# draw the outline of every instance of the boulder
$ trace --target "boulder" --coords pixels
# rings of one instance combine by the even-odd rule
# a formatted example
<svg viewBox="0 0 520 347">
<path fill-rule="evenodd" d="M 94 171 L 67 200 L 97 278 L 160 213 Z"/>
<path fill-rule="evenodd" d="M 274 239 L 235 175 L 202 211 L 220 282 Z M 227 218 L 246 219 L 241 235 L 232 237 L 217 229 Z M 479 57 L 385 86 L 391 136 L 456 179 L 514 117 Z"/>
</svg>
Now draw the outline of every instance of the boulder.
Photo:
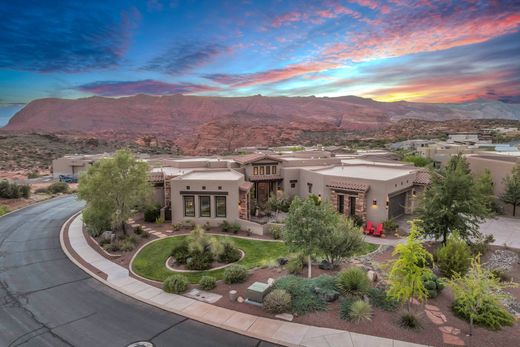
<svg viewBox="0 0 520 347">
<path fill-rule="evenodd" d="M 334 267 L 333 264 L 332 264 L 325 260 L 324 260 L 319 264 L 319 268 L 325 270 L 333 270 Z"/>
<path fill-rule="evenodd" d="M 280 266 L 286 265 L 288 263 L 288 259 L 286 258 L 282 258 L 284 257 L 280 258 L 277 261 Z"/>
<path fill-rule="evenodd" d="M 275 319 L 276 318 L 288 321 L 292 321 L 294 317 L 292 314 L 286 313 L 282 313 L 284 314 L 279 314 L 275 315 Z"/>
<path fill-rule="evenodd" d="M 275 280 L 272 278 L 268 278 L 267 283 L 270 287 L 271 286 L 274 284 Z"/>
<path fill-rule="evenodd" d="M 230 301 L 234 302 L 235 301 L 237 300 L 238 294 L 236 290 L 232 290 L 230 291 L 229 292 L 229 297 Z"/>
<path fill-rule="evenodd" d="M 108 230 L 106 231 L 104 231 L 101 235 L 101 240 L 106 241 L 112 241 L 112 238 L 115 237 L 114 233 L 112 231 Z"/>
<path fill-rule="evenodd" d="M 373 270 L 369 270 L 367 273 L 368 278 L 373 282 L 377 282 L 378 278 L 378 274 L 374 271 Z"/>
<path fill-rule="evenodd" d="M 238 304 L 239 303 L 243 303 L 245 301 L 243 297 L 239 296 L 237 299 Z"/>
</svg>

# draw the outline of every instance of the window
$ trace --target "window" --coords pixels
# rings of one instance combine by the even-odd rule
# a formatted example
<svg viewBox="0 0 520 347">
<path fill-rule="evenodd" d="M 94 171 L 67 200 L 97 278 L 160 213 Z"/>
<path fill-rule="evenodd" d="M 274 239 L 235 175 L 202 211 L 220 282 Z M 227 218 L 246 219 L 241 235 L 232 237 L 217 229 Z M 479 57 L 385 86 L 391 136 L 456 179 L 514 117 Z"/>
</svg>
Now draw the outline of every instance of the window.
<svg viewBox="0 0 520 347">
<path fill-rule="evenodd" d="M 202 186 L 202 190 L 206 190 L 206 186 Z"/>
<path fill-rule="evenodd" d="M 272 173 L 270 171 L 271 167 L 270 166 L 266 166 L 266 175 L 270 175 Z"/>
<path fill-rule="evenodd" d="M 344 205 L 345 199 L 344 201 L 345 196 L 343 195 L 339 195 L 337 196 L 338 200 L 337 205 L 337 209 L 340 214 L 343 214 L 344 212 Z"/>
<path fill-rule="evenodd" d="M 272 166 L 272 173 L 274 176 L 277 172 L 277 166 Z"/>
<path fill-rule="evenodd" d="M 222 190 L 222 186 L 218 186 L 218 190 Z"/>
<path fill-rule="evenodd" d="M 295 188 L 295 183 L 291 183 L 291 188 Z"/>
<path fill-rule="evenodd" d="M 260 175 L 264 175 L 264 166 L 260 166 Z"/>
<path fill-rule="evenodd" d="M 312 193 L 312 184 L 311 183 L 307 183 L 308 189 L 308 193 Z"/>
<path fill-rule="evenodd" d="M 184 196 L 184 216 L 187 217 L 195 217 L 195 205 L 194 196 Z"/>
<path fill-rule="evenodd" d="M 224 196 L 217 196 L 215 197 L 216 207 L 216 217 L 221 217 L 225 218 L 226 216 L 226 197 Z"/>
<path fill-rule="evenodd" d="M 255 166 L 253 168 L 253 175 L 258 175 L 258 168 L 259 167 Z"/>
<path fill-rule="evenodd" d="M 210 196 L 200 196 L 199 199 L 200 217 L 211 217 L 211 205 Z"/>
<path fill-rule="evenodd" d="M 186 190 L 190 190 L 190 186 L 186 186 Z"/>
</svg>

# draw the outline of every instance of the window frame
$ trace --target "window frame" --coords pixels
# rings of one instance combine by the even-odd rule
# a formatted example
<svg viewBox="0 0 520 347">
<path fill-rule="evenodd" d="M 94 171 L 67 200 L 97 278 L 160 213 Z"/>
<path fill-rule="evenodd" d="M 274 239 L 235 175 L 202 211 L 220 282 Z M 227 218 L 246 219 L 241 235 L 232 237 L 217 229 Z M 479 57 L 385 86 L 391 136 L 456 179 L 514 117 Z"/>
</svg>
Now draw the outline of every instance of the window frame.
<svg viewBox="0 0 520 347">
<path fill-rule="evenodd" d="M 199 217 L 204 218 L 211 218 L 211 197 L 208 195 L 200 195 L 199 198 Z M 202 203 L 203 199 L 206 199 L 206 197 L 209 205 L 209 209 L 207 214 L 203 214 L 203 205 Z"/>
<path fill-rule="evenodd" d="M 264 166 L 260 166 L 260 170 L 258 171 L 260 171 L 260 175 L 264 175 L 265 174 L 265 170 Z"/>
<path fill-rule="evenodd" d="M 271 166 L 268 165 L 265 167 L 265 171 L 266 175 L 271 175 Z"/>
<path fill-rule="evenodd" d="M 226 218 L 227 216 L 227 197 L 222 195 L 219 195 L 215 196 L 215 216 L 219 218 Z M 219 200 L 224 202 L 223 203 L 224 211 L 223 215 L 221 214 L 219 214 Z"/>
<path fill-rule="evenodd" d="M 272 175 L 276 175 L 277 173 L 277 166 L 275 165 L 273 165 L 271 169 L 271 171 Z"/>
<path fill-rule="evenodd" d="M 258 166 L 254 166 L 253 169 L 253 175 L 258 175 Z"/>
<path fill-rule="evenodd" d="M 183 207 L 184 217 L 195 217 L 196 211 L 195 200 L 195 196 L 193 195 L 184 195 L 183 198 L 183 203 L 184 209 Z M 191 198 L 191 200 L 193 205 L 192 208 L 192 213 L 188 214 L 187 203 Z"/>
</svg>

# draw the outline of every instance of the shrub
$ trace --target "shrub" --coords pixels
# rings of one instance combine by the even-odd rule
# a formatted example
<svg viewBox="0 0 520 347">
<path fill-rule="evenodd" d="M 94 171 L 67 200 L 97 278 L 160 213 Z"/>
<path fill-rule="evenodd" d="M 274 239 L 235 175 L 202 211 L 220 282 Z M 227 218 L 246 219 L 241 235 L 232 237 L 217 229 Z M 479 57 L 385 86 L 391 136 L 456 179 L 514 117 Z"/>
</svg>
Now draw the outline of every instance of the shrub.
<svg viewBox="0 0 520 347">
<path fill-rule="evenodd" d="M 289 312 L 291 308 L 291 296 L 286 290 L 280 289 L 275 289 L 266 295 L 263 302 L 263 306 L 266 311 L 274 314 L 278 314 L 282 313 Z"/>
<path fill-rule="evenodd" d="M 206 270 L 210 268 L 213 261 L 213 256 L 211 252 L 203 251 L 204 252 L 196 251 L 191 252 L 186 260 L 186 267 L 191 270 Z"/>
<path fill-rule="evenodd" d="M 216 280 L 214 277 L 210 276 L 202 276 L 200 280 L 199 281 L 199 285 L 201 289 L 206 290 L 210 290 L 215 288 L 216 286 Z"/>
<path fill-rule="evenodd" d="M 498 303 L 490 300 L 486 300 L 476 314 L 473 323 L 477 325 L 481 325 L 493 330 L 499 330 L 506 326 L 512 326 L 515 321 L 515 317 L 511 314 L 502 306 Z M 469 316 L 463 308 L 460 302 L 456 300 L 452 307 L 454 313 L 461 318 L 469 321 Z"/>
<path fill-rule="evenodd" d="M 367 294 L 371 303 L 375 306 L 386 311 L 396 311 L 400 305 L 399 301 L 388 296 L 385 290 L 378 288 L 369 288 Z"/>
<path fill-rule="evenodd" d="M 339 293 L 337 289 L 336 283 L 336 279 L 334 276 L 326 275 L 322 275 L 318 277 L 309 280 L 313 288 L 314 293 L 322 300 L 326 302 L 330 302 L 335 301 L 339 297 Z"/>
<path fill-rule="evenodd" d="M 39 172 L 35 170 L 36 171 L 31 171 L 27 176 L 28 179 L 32 179 L 40 177 L 39 176 Z"/>
<path fill-rule="evenodd" d="M 134 249 L 135 245 L 130 239 L 127 239 L 121 242 L 120 250 L 123 251 L 131 251 Z"/>
<path fill-rule="evenodd" d="M 69 191 L 69 187 L 67 183 L 63 182 L 55 182 L 48 186 L 47 190 L 52 194 L 65 193 L 66 193 Z"/>
<path fill-rule="evenodd" d="M 160 205 L 154 205 L 152 206 L 147 206 L 145 209 L 144 214 L 144 218 L 145 222 L 154 223 L 160 216 L 160 209 L 161 209 Z"/>
<path fill-rule="evenodd" d="M 358 227 L 362 227 L 364 223 L 363 218 L 357 215 L 354 215 L 347 217 L 352 220 L 355 226 L 356 225 Z"/>
<path fill-rule="evenodd" d="M 169 276 L 164 280 L 163 285 L 163 289 L 165 292 L 178 294 L 184 292 L 188 289 L 188 286 L 189 282 L 185 275 L 175 274 L 170 276 Z"/>
<path fill-rule="evenodd" d="M 49 190 L 47 188 L 41 187 L 36 189 L 35 189 L 34 193 L 37 194 L 49 194 Z"/>
<path fill-rule="evenodd" d="M 426 289 L 428 293 L 428 298 L 433 298 L 437 297 L 444 287 L 443 283 L 440 280 L 435 274 L 431 273 L 430 274 L 423 276 L 422 279 L 424 286 Z"/>
<path fill-rule="evenodd" d="M 223 221 L 221 225 L 222 231 L 225 232 L 232 232 L 236 234 L 240 229 L 241 227 L 239 223 L 235 222 L 230 223 L 227 221 Z"/>
<path fill-rule="evenodd" d="M 161 225 L 159 224 L 164 224 L 165 221 L 164 218 L 160 217 L 157 217 L 155 220 L 155 224 Z"/>
<path fill-rule="evenodd" d="M 186 239 L 185 238 L 182 242 L 172 249 L 171 256 L 175 258 L 175 261 L 179 264 L 186 264 L 187 258 L 190 256 Z"/>
<path fill-rule="evenodd" d="M 363 300 L 356 300 L 351 304 L 350 309 L 350 315 L 349 313 L 350 318 L 353 322 L 358 323 L 365 321 L 370 321 L 371 319 L 372 313 L 372 309 L 371 305 Z"/>
<path fill-rule="evenodd" d="M 494 235 L 480 235 L 477 239 L 470 243 L 470 248 L 473 255 L 481 254 L 482 255 L 486 254 L 489 248 L 489 244 L 493 243 L 495 240 L 493 236 Z"/>
<path fill-rule="evenodd" d="M 325 310 L 327 306 L 325 300 L 321 296 L 316 293 L 315 288 L 320 285 L 324 288 L 332 288 L 326 283 L 332 283 L 328 278 L 324 279 L 320 277 L 312 279 L 306 279 L 291 275 L 290 275 L 279 278 L 273 285 L 273 289 L 284 289 L 290 294 L 291 298 L 292 311 L 298 315 L 302 315 L 311 312 Z"/>
<path fill-rule="evenodd" d="M 283 228 L 283 226 L 279 225 L 272 225 L 271 230 L 271 234 L 273 238 L 273 239 L 278 240 L 282 238 Z"/>
<path fill-rule="evenodd" d="M 218 258 L 219 261 L 225 263 L 230 263 L 238 261 L 241 257 L 242 254 L 241 254 L 240 250 L 236 247 L 232 241 L 224 239 L 225 240 L 222 240 L 221 244 L 223 248 Z"/>
<path fill-rule="evenodd" d="M 136 235 L 142 235 L 144 232 L 144 228 L 143 230 L 142 226 L 138 225 L 139 226 L 135 227 L 134 232 Z"/>
<path fill-rule="evenodd" d="M 233 264 L 224 270 L 224 280 L 226 284 L 240 283 L 244 282 L 247 277 L 247 271 L 245 267 L 241 265 L 237 264 Z"/>
<path fill-rule="evenodd" d="M 383 222 L 383 229 L 388 233 L 394 233 L 399 227 L 399 226 L 395 221 L 394 219 L 389 219 Z"/>
<path fill-rule="evenodd" d="M 506 269 L 500 268 L 495 268 L 491 270 L 491 274 L 501 282 L 508 282 L 512 280 L 512 278 L 511 276 Z"/>
<path fill-rule="evenodd" d="M 357 267 L 353 267 L 339 273 L 337 277 L 337 286 L 342 294 L 347 295 L 355 295 L 360 296 L 366 293 L 370 287 L 370 282 L 365 271 Z"/>
<path fill-rule="evenodd" d="M 352 297 L 347 297 L 343 299 L 342 300 L 340 306 L 340 318 L 344 320 L 350 320 L 350 316 L 351 308 L 352 304 L 357 300 Z"/>
<path fill-rule="evenodd" d="M 291 258 L 285 266 L 286 270 L 291 274 L 300 274 L 303 269 L 305 262 L 304 256 L 300 254 L 299 255 L 293 258 Z"/>
<path fill-rule="evenodd" d="M 469 247 L 464 240 L 455 234 L 452 234 L 449 238 L 446 244 L 438 250 L 436 255 L 438 268 L 444 276 L 450 278 L 455 274 L 465 275 L 468 270 L 471 262 L 471 253 Z"/>
<path fill-rule="evenodd" d="M 121 242 L 117 240 L 115 240 L 103 246 L 103 247 L 106 251 L 111 252 L 119 252 L 117 251 L 121 250 Z"/>
<path fill-rule="evenodd" d="M 9 208 L 8 207 L 4 205 L 0 205 L 0 216 L 2 216 L 8 213 L 9 212 Z"/>
<path fill-rule="evenodd" d="M 401 316 L 399 320 L 399 324 L 402 328 L 411 329 L 413 330 L 418 329 L 422 327 L 422 325 L 418 317 L 412 313 L 406 313 L 402 315 Z"/>
<path fill-rule="evenodd" d="M 20 185 L 14 182 L 10 182 L 6 180 L 2 180 L 0 183 L 0 198 L 12 199 L 21 198 L 21 197 L 25 198 L 29 198 L 30 194 L 30 185 Z"/>
</svg>

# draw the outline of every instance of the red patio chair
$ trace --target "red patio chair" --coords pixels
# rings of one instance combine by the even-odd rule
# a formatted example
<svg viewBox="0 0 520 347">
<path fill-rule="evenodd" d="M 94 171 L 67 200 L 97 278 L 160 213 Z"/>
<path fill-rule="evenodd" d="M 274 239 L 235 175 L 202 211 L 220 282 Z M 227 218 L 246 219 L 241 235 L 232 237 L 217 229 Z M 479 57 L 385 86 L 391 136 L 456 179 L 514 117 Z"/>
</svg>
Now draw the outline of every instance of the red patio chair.
<svg viewBox="0 0 520 347">
<path fill-rule="evenodd" d="M 371 221 L 367 221 L 367 223 L 364 228 L 363 232 L 368 235 L 369 234 L 375 233 L 374 232 L 374 227 L 372 222 Z"/>
<path fill-rule="evenodd" d="M 383 225 L 382 223 L 379 223 L 376 228 L 373 234 L 373 236 L 378 236 L 380 237 L 384 234 Z"/>
</svg>

